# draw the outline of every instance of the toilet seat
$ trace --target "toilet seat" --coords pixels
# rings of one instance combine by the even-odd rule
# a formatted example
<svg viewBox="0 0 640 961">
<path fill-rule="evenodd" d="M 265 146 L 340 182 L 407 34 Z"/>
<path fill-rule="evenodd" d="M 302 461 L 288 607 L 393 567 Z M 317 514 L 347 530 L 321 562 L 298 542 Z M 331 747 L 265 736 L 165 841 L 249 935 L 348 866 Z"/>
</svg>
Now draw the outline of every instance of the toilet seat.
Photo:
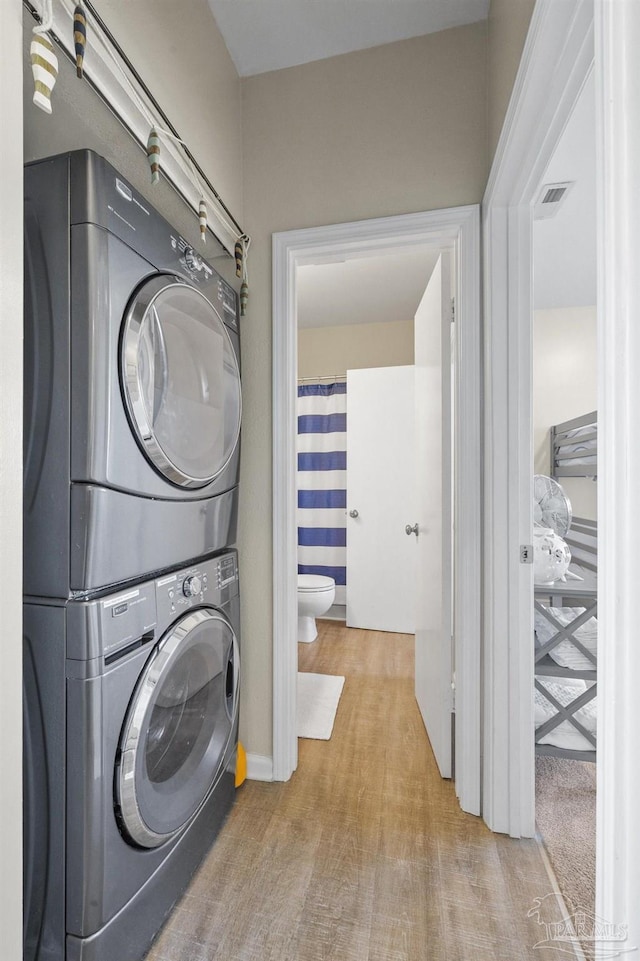
<svg viewBox="0 0 640 961">
<path fill-rule="evenodd" d="M 333 578 L 321 575 L 305 574 L 298 574 L 298 592 L 305 593 L 313 593 L 326 592 L 335 588 L 335 581 Z"/>
</svg>

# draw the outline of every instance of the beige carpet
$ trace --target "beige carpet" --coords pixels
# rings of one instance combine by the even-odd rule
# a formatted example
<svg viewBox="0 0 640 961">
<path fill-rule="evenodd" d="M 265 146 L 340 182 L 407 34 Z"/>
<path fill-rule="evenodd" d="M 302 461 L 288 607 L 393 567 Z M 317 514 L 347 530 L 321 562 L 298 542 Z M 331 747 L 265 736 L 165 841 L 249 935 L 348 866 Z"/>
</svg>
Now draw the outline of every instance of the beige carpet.
<svg viewBox="0 0 640 961">
<path fill-rule="evenodd" d="M 539 756 L 536 760 L 536 821 L 560 888 L 570 911 L 581 908 L 592 913 L 595 907 L 595 867 L 596 767 L 593 763 Z"/>
</svg>

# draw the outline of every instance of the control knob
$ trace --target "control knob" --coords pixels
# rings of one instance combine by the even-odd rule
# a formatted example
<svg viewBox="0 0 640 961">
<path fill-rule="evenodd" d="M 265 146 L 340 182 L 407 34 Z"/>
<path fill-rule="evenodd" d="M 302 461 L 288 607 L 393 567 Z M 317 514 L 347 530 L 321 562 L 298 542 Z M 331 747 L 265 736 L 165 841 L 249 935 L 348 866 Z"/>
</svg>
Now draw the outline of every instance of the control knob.
<svg viewBox="0 0 640 961">
<path fill-rule="evenodd" d="M 184 257 L 185 263 L 188 269 L 197 271 L 201 271 L 204 267 L 203 261 L 199 254 L 195 251 L 193 247 L 186 247 L 184 251 Z"/>
<path fill-rule="evenodd" d="M 191 597 L 201 593 L 202 589 L 202 582 L 200 576 L 194 575 L 186 578 L 183 584 L 183 592 L 186 597 Z"/>
</svg>

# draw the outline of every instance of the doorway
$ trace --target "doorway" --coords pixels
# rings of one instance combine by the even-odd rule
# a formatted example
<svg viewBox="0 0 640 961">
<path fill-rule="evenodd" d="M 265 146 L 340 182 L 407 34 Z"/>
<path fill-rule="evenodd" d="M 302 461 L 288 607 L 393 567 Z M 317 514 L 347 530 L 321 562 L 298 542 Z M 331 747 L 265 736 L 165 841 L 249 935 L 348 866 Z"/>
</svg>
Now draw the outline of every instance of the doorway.
<svg viewBox="0 0 640 961">
<path fill-rule="evenodd" d="M 405 535 L 405 526 L 416 521 L 415 460 L 415 340 L 418 326 L 427 322 L 415 317 L 439 253 L 429 246 L 416 246 L 410 250 L 377 252 L 375 256 L 351 258 L 336 263 L 300 266 L 297 273 L 298 384 L 298 574 L 333 576 L 337 584 L 333 612 L 352 627 L 415 633 L 414 595 L 416 538 Z M 379 584 L 383 564 L 387 591 L 371 590 L 372 582 Z"/>
<path fill-rule="evenodd" d="M 490 829 L 519 837 L 535 836 L 534 784 L 533 637 L 533 568 L 519 548 L 531 545 L 533 518 L 533 476 L 531 352 L 532 334 L 532 233 L 533 208 L 544 173 L 593 66 L 593 12 L 589 3 L 571 2 L 545 5 L 535 11 L 529 35 L 537 41 L 527 46 L 483 202 L 484 242 L 486 272 L 484 300 L 485 330 L 485 446 L 484 504 L 485 528 L 483 631 L 485 650 L 483 686 L 485 691 L 483 721 L 486 738 L 483 786 L 483 814 Z"/>
<path fill-rule="evenodd" d="M 318 616 L 346 621 L 346 636 L 360 630 L 363 666 L 376 632 L 385 632 L 390 647 L 410 642 L 415 649 L 415 671 L 411 670 L 413 689 L 442 777 L 452 778 L 452 651 L 442 640 L 452 638 L 453 545 L 452 368 L 451 333 L 455 270 L 448 252 L 427 246 L 323 265 L 306 265 L 298 268 L 298 437 L 297 470 L 298 576 L 307 589 L 311 577 L 335 579 L 335 602 L 328 614 L 318 610 Z M 316 634 L 306 617 L 301 623 L 299 653 L 308 659 L 304 641 L 313 642 Z M 339 661 L 339 643 L 333 657 Z"/>
<path fill-rule="evenodd" d="M 515 547 L 527 543 L 532 524 L 531 365 L 531 220 L 536 188 L 595 63 L 598 224 L 598 379 L 600 456 L 598 482 L 599 553 L 598 628 L 608 643 L 598 666 L 599 695 L 596 914 L 621 930 L 629 952 L 640 942 L 638 853 L 640 842 L 635 809 L 640 771 L 635 740 L 640 714 L 637 686 L 639 656 L 635 613 L 637 589 L 634 566 L 639 519 L 637 491 L 639 386 L 636 361 L 640 351 L 637 319 L 639 290 L 633 250 L 638 229 L 638 87 L 632 83 L 631 55 L 640 34 L 640 10 L 635 3 L 571 0 L 560 3 L 542 1 L 536 4 L 522 61 L 483 204 L 485 258 L 486 434 L 485 513 L 489 521 L 486 544 L 484 715 L 487 758 L 483 788 L 485 818 L 490 827 L 517 837 L 534 833 L 533 779 L 532 628 L 532 572 Z"/>
<path fill-rule="evenodd" d="M 274 235 L 274 646 L 274 780 L 287 780 L 297 767 L 295 682 L 297 677 L 296 507 L 295 450 L 296 439 L 295 398 L 297 360 L 296 273 L 299 266 L 392 248 L 400 250 L 424 243 L 451 251 L 459 267 L 456 284 L 458 358 L 460 375 L 457 384 L 455 436 L 459 464 L 455 548 L 459 571 L 454 600 L 457 627 L 455 641 L 457 703 L 456 744 L 457 771 L 456 790 L 463 810 L 478 814 L 480 810 L 480 381 L 479 262 L 479 223 L 477 207 L 464 207 Z"/>
<path fill-rule="evenodd" d="M 561 553 L 557 570 L 542 551 L 534 558 L 534 621 L 535 807 L 536 825 L 567 906 L 593 914 L 595 910 L 595 868 L 598 651 L 606 641 L 599 635 L 597 600 L 598 569 L 597 504 L 598 476 L 597 304 L 595 112 L 595 88 L 593 74 L 585 84 L 537 190 L 533 216 L 532 414 L 534 465 L 534 544 L 552 543 Z"/>
</svg>

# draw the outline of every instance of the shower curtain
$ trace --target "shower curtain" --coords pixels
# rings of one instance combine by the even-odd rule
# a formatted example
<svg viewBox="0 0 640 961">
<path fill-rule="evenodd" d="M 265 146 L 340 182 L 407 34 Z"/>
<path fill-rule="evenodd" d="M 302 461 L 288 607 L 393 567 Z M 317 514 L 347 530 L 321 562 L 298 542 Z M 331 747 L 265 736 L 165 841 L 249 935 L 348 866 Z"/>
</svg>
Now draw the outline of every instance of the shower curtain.
<svg viewBox="0 0 640 961">
<path fill-rule="evenodd" d="M 336 382 L 329 384 L 300 384 L 298 390 L 298 572 L 331 576 L 336 582 L 336 604 L 346 605 L 346 382 Z"/>
</svg>

